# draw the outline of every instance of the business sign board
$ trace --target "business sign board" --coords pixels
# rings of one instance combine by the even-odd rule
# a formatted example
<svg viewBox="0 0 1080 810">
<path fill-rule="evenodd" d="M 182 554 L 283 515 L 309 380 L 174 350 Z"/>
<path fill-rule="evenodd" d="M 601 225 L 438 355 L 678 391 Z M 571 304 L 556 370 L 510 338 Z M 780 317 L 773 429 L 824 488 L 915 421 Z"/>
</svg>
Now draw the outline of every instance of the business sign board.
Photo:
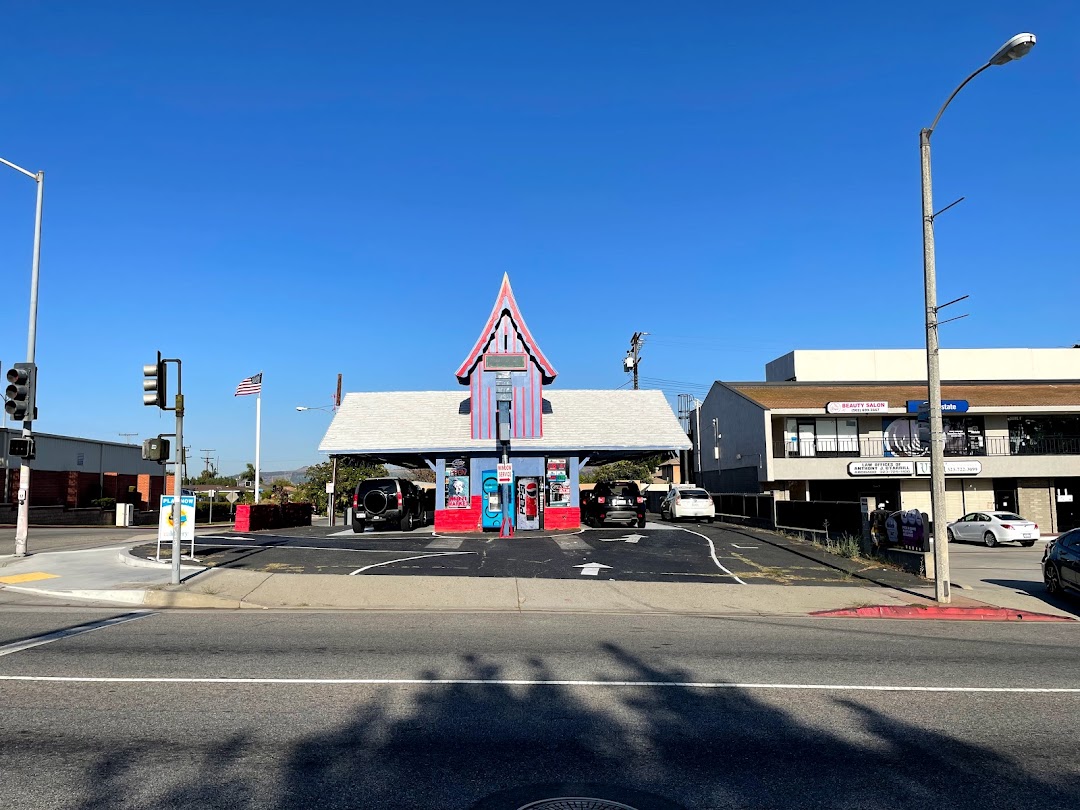
<svg viewBox="0 0 1080 810">
<path fill-rule="evenodd" d="M 848 466 L 849 476 L 868 476 L 913 475 L 915 471 L 915 462 L 909 461 L 869 461 L 865 462 L 851 462 Z"/>
<path fill-rule="evenodd" d="M 505 353 L 501 354 L 493 353 L 485 353 L 483 359 L 484 371 L 509 372 L 523 372 L 528 370 L 528 359 L 526 354 L 522 353 Z"/>
<path fill-rule="evenodd" d="M 159 516 L 159 528 L 158 541 L 163 542 L 171 542 L 174 537 L 174 509 L 175 495 L 162 495 Z M 181 508 L 181 541 L 193 541 L 195 534 L 195 496 L 181 496 L 180 500 Z"/>
<path fill-rule="evenodd" d="M 510 463 L 497 463 L 497 483 L 502 484 L 508 484 L 513 482 L 513 465 Z"/>
<path fill-rule="evenodd" d="M 966 413 L 969 409 L 969 402 L 965 400 L 942 400 L 942 413 Z M 907 400 L 906 407 L 907 412 L 916 414 L 929 411 L 929 402 L 921 400 Z"/>
<path fill-rule="evenodd" d="M 971 476 L 980 474 L 982 470 L 981 462 L 977 461 L 944 461 L 944 470 L 946 475 L 958 475 Z M 931 474 L 931 462 L 927 461 L 916 461 L 916 474 L 922 476 L 927 476 Z"/>
<path fill-rule="evenodd" d="M 887 401 L 859 401 L 855 402 L 828 402 L 826 405 L 826 412 L 832 414 L 861 414 L 884 413 L 888 411 L 889 406 Z"/>
</svg>

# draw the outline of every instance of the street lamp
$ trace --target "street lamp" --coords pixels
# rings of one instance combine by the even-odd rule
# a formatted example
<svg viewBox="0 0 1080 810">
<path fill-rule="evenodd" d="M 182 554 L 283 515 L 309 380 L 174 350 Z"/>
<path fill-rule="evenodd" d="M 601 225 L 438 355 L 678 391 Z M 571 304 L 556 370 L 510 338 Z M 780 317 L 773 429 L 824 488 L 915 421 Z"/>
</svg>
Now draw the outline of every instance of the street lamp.
<svg viewBox="0 0 1080 810">
<path fill-rule="evenodd" d="M 335 527 L 335 512 L 334 499 L 336 496 L 336 490 L 338 459 L 337 456 L 332 456 L 332 472 L 330 488 L 327 493 L 329 527 Z M 336 412 L 338 405 L 336 404 L 332 406 L 296 406 L 295 410 L 299 412 L 314 410 Z"/>
<path fill-rule="evenodd" d="M 941 407 L 941 390 L 934 234 L 934 216 L 932 195 L 930 138 L 944 111 L 956 95 L 977 75 L 991 66 L 1003 65 L 1023 57 L 1035 46 L 1036 38 L 1032 33 L 1021 33 L 1008 40 L 990 59 L 961 82 L 942 106 L 930 127 L 920 131 L 924 260 L 924 282 L 931 455 L 931 478 L 932 522 L 934 531 L 935 587 L 936 600 L 940 603 L 950 603 L 948 544 L 946 537 L 944 454 L 944 440 Z"/>
<path fill-rule="evenodd" d="M 27 363 L 32 365 L 35 361 L 40 255 L 44 171 L 33 173 L 0 157 L 1 163 L 36 181 L 37 188 L 34 239 L 29 310 L 29 322 L 27 346 Z M 30 478 L 30 466 L 27 458 L 21 460 L 19 483 L 19 497 L 14 554 L 17 558 L 25 556 L 27 540 L 30 496 L 29 486 Z M 32 422 L 35 414 L 30 410 L 23 423 L 22 434 L 25 439 L 32 438 Z M 36 378 L 31 383 L 36 387 Z"/>
</svg>

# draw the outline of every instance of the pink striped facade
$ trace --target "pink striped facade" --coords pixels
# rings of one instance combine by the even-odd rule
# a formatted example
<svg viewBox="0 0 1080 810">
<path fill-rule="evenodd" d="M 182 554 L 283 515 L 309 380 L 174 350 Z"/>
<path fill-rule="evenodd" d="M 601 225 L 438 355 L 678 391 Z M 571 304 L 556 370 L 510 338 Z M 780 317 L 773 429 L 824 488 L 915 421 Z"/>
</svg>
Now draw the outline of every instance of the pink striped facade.
<svg viewBox="0 0 1080 810">
<path fill-rule="evenodd" d="M 512 376 L 514 384 L 514 398 L 511 409 L 512 425 L 512 438 L 539 438 L 543 436 L 543 386 L 542 373 L 531 356 L 527 372 L 515 372 Z M 471 412 L 471 434 L 473 439 L 496 439 L 497 405 L 495 399 L 495 374 L 482 372 L 482 360 L 470 376 Z M 484 353 L 501 354 L 519 354 L 528 352 L 508 313 L 503 313 L 489 342 L 484 348 Z"/>
</svg>

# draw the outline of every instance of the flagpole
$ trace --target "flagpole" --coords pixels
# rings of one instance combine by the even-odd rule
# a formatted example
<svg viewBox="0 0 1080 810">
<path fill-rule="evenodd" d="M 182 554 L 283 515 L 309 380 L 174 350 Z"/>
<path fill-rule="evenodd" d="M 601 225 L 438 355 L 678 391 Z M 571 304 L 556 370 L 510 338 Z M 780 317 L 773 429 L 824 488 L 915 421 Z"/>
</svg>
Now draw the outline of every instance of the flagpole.
<svg viewBox="0 0 1080 810">
<path fill-rule="evenodd" d="M 260 501 L 260 454 L 261 432 L 261 380 L 260 382 L 260 389 L 257 395 L 256 420 L 256 437 L 255 460 L 255 479 L 254 484 L 255 488 L 254 497 L 254 501 L 257 505 Z"/>
</svg>

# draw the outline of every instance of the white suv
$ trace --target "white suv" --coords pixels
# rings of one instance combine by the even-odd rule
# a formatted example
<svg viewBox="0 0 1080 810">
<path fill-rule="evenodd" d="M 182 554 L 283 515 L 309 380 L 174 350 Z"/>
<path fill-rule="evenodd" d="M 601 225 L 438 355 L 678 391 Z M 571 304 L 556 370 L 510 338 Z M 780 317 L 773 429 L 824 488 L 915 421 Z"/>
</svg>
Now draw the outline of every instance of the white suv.
<svg viewBox="0 0 1080 810">
<path fill-rule="evenodd" d="M 715 505 L 712 497 L 706 490 L 696 487 L 681 487 L 671 489 L 661 503 L 660 509 L 661 517 L 669 519 L 674 522 L 681 519 L 692 518 L 700 521 L 703 517 L 711 524 L 715 517 Z"/>
</svg>

